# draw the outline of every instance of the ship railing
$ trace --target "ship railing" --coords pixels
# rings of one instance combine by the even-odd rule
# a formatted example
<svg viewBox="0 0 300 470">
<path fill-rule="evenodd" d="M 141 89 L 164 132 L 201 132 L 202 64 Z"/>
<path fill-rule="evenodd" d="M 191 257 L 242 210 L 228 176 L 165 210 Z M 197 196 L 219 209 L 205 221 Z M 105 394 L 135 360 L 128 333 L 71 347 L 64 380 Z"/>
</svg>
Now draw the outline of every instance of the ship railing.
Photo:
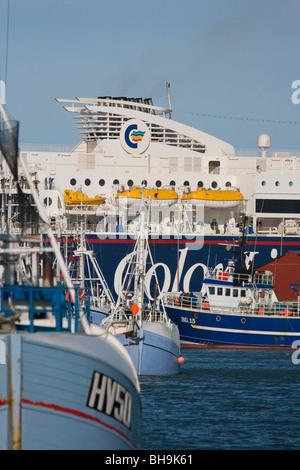
<svg viewBox="0 0 300 470">
<path fill-rule="evenodd" d="M 206 274 L 206 279 L 229 281 L 227 280 L 239 282 L 237 283 L 243 282 L 247 283 L 251 281 L 251 275 L 243 273 L 227 272 L 228 271 L 217 270 L 217 271 L 210 267 Z"/>
<path fill-rule="evenodd" d="M 260 284 L 273 285 L 274 280 L 273 273 L 270 271 L 266 271 L 262 273 L 260 272 L 255 272 L 254 276 L 253 277 L 253 283 L 256 284 Z"/>
<path fill-rule="evenodd" d="M 217 306 L 211 305 L 206 297 L 201 297 L 201 293 L 186 294 L 178 293 L 166 293 L 163 300 L 164 305 L 186 308 L 193 310 L 199 310 L 213 313 L 224 314 L 238 314 L 242 313 L 248 315 L 268 316 L 293 317 L 300 316 L 300 296 L 296 302 L 277 302 L 271 305 L 261 303 L 254 306 L 251 304 L 244 304 L 236 307 L 228 306 Z"/>
<path fill-rule="evenodd" d="M 6 285 L 1 287 L 0 292 L 0 328 L 7 324 L 12 323 L 16 324 L 18 329 L 25 330 L 31 333 L 38 331 L 70 331 L 78 332 L 79 313 L 81 307 L 79 302 L 78 291 L 80 288 L 74 287 L 75 295 L 75 300 L 72 299 L 69 289 L 62 285 L 47 287 L 16 285 Z"/>
</svg>

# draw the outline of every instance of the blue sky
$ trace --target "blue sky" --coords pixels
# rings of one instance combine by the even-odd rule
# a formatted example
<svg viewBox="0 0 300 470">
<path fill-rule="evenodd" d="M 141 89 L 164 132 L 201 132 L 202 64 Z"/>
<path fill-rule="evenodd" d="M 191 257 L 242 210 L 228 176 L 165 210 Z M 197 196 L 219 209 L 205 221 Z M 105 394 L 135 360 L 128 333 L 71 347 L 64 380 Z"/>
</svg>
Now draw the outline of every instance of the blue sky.
<svg viewBox="0 0 300 470">
<path fill-rule="evenodd" d="M 270 136 L 273 149 L 300 149 L 300 106 L 292 103 L 292 82 L 300 79 L 300 57 L 299 53 L 300 35 L 300 0 L 42 0 L 9 0 L 9 28 L 8 55 L 6 50 L 8 0 L 0 0 L 0 79 L 7 77 L 6 101 L 9 114 L 21 122 L 20 143 L 75 144 L 81 139 L 72 117 L 54 98 L 94 97 L 103 95 L 120 96 L 153 97 L 154 104 L 167 107 L 166 82 L 171 84 L 170 90 L 173 118 L 223 139 L 238 148 L 256 148 L 258 134 L 267 132 Z M 223 116 L 216 119 L 210 115 Z"/>
</svg>

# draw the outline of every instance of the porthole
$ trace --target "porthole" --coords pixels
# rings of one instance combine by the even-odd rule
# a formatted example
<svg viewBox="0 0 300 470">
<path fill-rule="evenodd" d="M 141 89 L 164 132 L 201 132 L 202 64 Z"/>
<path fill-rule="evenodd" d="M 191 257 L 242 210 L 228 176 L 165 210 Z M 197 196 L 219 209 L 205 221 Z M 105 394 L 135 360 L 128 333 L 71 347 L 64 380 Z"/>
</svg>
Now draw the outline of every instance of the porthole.
<svg viewBox="0 0 300 470">
<path fill-rule="evenodd" d="M 147 187 L 147 181 L 145 180 L 144 179 L 141 183 L 142 186 Z"/>
<path fill-rule="evenodd" d="M 261 184 L 263 186 L 267 185 L 266 184 L 266 181 L 262 181 Z"/>
<path fill-rule="evenodd" d="M 189 181 L 185 180 L 187 181 L 184 181 L 184 186 L 189 186 L 190 185 Z"/>
<path fill-rule="evenodd" d="M 204 186 L 202 185 L 204 185 L 202 181 L 198 181 L 197 185 L 199 188 Z"/>
<path fill-rule="evenodd" d="M 163 183 L 159 180 L 157 180 L 156 183 L 155 182 L 157 188 L 160 188 L 162 184 Z"/>
<path fill-rule="evenodd" d="M 227 181 L 225 184 L 225 187 L 231 187 L 231 182 Z"/>
<path fill-rule="evenodd" d="M 278 187 L 280 183 L 278 182 L 280 181 L 276 181 L 275 183 L 275 187 L 276 185 Z"/>
<path fill-rule="evenodd" d="M 73 186 L 77 185 L 76 184 L 76 180 L 77 179 L 73 178 L 70 180 L 70 184 Z"/>
<path fill-rule="evenodd" d="M 211 184 L 212 188 L 214 188 L 215 189 L 218 185 L 216 181 L 213 181 Z"/>
<path fill-rule="evenodd" d="M 221 319 L 220 315 L 219 317 L 218 315 L 216 318 L 216 322 L 217 320 L 219 322 Z"/>
<path fill-rule="evenodd" d="M 119 184 L 119 180 L 117 179 L 116 178 L 113 182 L 114 185 L 118 185 Z"/>
<path fill-rule="evenodd" d="M 85 185 L 88 186 L 91 184 L 91 180 L 87 178 L 86 180 L 85 178 Z"/>
<path fill-rule="evenodd" d="M 133 185 L 133 180 L 128 180 L 127 185 L 130 187 L 134 186 Z"/>
<path fill-rule="evenodd" d="M 196 313 L 194 313 L 194 318 L 197 319 L 198 319 L 198 314 Z"/>
<path fill-rule="evenodd" d="M 176 182 L 173 180 L 171 180 L 169 184 L 171 185 L 169 186 L 176 186 Z"/>
<path fill-rule="evenodd" d="M 246 319 L 244 318 L 242 318 L 241 321 L 242 324 L 245 324 L 246 323 Z"/>
<path fill-rule="evenodd" d="M 99 185 L 102 186 L 106 185 L 105 184 L 105 180 L 104 179 L 100 179 L 99 181 Z"/>
<path fill-rule="evenodd" d="M 291 180 L 289 183 L 290 188 L 292 185 L 293 187 L 293 182 Z"/>
</svg>

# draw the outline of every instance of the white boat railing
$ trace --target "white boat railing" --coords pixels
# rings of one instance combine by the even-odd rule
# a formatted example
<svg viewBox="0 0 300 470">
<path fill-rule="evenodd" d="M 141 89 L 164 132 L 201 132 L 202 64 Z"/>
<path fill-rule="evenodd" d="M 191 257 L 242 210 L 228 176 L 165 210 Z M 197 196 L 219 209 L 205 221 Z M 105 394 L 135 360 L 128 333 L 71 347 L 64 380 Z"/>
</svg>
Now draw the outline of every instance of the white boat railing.
<svg viewBox="0 0 300 470">
<path fill-rule="evenodd" d="M 255 305 L 241 302 L 237 307 L 221 306 L 214 306 L 210 304 L 206 297 L 201 298 L 201 293 L 196 293 L 191 296 L 189 294 L 175 293 L 166 293 L 163 300 L 164 306 L 173 306 L 191 310 L 196 312 L 197 310 L 209 313 L 228 314 L 239 314 L 248 315 L 290 317 L 296 317 L 300 316 L 300 297 L 294 302 L 276 302 L 271 305 L 264 304 L 263 302 Z"/>
</svg>

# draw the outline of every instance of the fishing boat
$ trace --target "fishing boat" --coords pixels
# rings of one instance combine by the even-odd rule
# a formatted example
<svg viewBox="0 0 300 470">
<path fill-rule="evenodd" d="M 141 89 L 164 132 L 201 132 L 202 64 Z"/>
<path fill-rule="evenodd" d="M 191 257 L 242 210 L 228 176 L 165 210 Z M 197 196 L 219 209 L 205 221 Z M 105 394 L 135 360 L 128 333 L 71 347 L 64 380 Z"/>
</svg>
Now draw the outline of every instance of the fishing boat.
<svg viewBox="0 0 300 470">
<path fill-rule="evenodd" d="M 214 190 L 210 188 L 207 189 L 202 187 L 203 188 L 198 188 L 194 191 L 189 191 L 181 196 L 182 201 L 187 202 L 200 203 L 204 205 L 204 207 L 219 208 L 232 208 L 240 205 L 243 201 L 243 196 L 240 191 L 234 188 L 226 190 Z"/>
<path fill-rule="evenodd" d="M 73 251 L 68 264 L 68 270 L 75 285 L 79 287 L 78 295 L 81 305 L 85 311 L 87 316 L 92 324 L 100 325 L 102 320 L 110 313 L 112 308 L 115 304 L 114 298 L 94 254 L 87 245 L 84 234 L 82 223 L 79 237 L 80 243 L 77 250 Z"/>
<path fill-rule="evenodd" d="M 5 206 L 1 221 L 3 229 L 0 238 L 1 276 L 0 299 L 0 450 L 134 450 L 140 445 L 140 403 L 138 378 L 132 362 L 128 354 L 118 341 L 98 326 L 91 325 L 80 306 L 76 289 L 73 285 L 43 207 L 24 161 L 18 150 L 18 123 L 9 121 L 4 108 L 0 103 L 1 116 L 0 147 L 2 155 L 11 172 L 11 177 L 17 186 L 21 232 L 15 230 L 9 206 Z M 51 271 L 53 254 L 55 255 L 65 279 L 63 284 L 55 285 Z M 28 189 L 25 193 L 17 182 L 20 168 L 25 176 Z M 6 188 L 2 186 L 1 199 L 11 203 L 11 195 L 5 192 Z M 40 230 L 47 234 L 49 246 L 44 245 Z"/>
<path fill-rule="evenodd" d="M 167 317 L 164 307 L 160 305 L 160 294 L 157 279 L 154 272 L 155 288 L 152 306 L 146 303 L 145 294 L 145 268 L 148 256 L 150 257 L 150 263 L 154 264 L 152 258 L 147 239 L 147 224 L 144 218 L 145 212 L 141 210 L 141 230 L 138 236 L 133 250 L 129 256 L 126 272 L 116 304 L 109 315 L 102 321 L 101 325 L 119 340 L 129 353 L 139 376 L 149 375 L 158 376 L 166 376 L 180 374 L 180 365 L 185 362 L 180 353 L 180 341 L 178 327 Z"/>
<path fill-rule="evenodd" d="M 253 271 L 253 266 L 244 264 L 244 240 L 242 239 L 240 244 L 238 264 L 234 259 L 230 260 L 225 270 L 220 266 L 207 270 L 201 291 L 192 293 L 169 293 L 165 295 L 164 302 L 167 314 L 179 327 L 182 346 L 195 348 L 200 347 L 265 348 L 293 348 L 294 341 L 300 341 L 300 292 L 296 302 L 280 302 L 274 292 L 273 275 L 271 271 Z"/>
</svg>

